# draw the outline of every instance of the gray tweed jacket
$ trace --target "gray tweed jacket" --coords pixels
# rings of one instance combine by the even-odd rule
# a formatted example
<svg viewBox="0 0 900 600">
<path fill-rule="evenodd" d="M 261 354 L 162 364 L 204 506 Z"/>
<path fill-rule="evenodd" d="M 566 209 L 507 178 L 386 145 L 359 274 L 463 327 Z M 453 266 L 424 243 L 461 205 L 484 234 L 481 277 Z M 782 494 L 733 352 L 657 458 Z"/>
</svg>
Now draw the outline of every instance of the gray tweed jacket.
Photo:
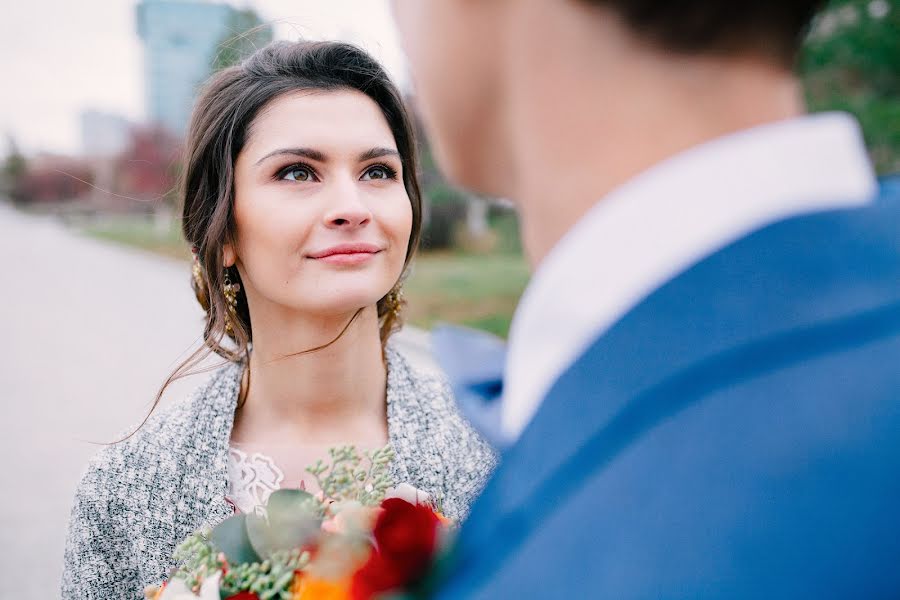
<svg viewBox="0 0 900 600">
<path fill-rule="evenodd" d="M 224 496 L 227 489 L 226 462 L 241 373 L 240 365 L 230 364 L 220 369 L 186 401 L 174 404 L 156 414 L 132 438 L 103 450 L 91 461 L 77 489 L 69 526 L 62 583 L 63 600 L 142 599 L 144 586 L 161 583 L 175 566 L 172 555 L 177 544 L 203 525 L 216 525 L 234 513 Z M 406 482 L 443 500 L 443 511 L 452 518 L 463 518 L 496 464 L 496 453 L 465 423 L 456 410 L 449 387 L 440 378 L 415 371 L 397 351 L 387 348 L 387 404 L 389 440 L 396 454 L 390 471 L 396 483 Z"/>
</svg>

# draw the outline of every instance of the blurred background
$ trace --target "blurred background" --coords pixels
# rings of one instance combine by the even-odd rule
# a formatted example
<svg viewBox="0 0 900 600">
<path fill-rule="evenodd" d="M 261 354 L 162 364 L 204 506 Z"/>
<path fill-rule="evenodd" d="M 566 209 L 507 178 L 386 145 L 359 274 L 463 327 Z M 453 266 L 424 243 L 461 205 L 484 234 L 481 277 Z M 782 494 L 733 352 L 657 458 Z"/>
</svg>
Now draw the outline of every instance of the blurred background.
<svg viewBox="0 0 900 600">
<path fill-rule="evenodd" d="M 247 53 L 273 39 L 340 39 L 360 44 L 384 64 L 404 92 L 415 115 L 416 101 L 386 0 L 261 0 L 238 2 L 187 0 L 14 0 L 4 4 L 0 32 L 0 191 L 0 330 L 4 338 L 0 354 L 0 455 L 6 458 L 0 502 L 0 580 L 20 583 L 13 592 L 0 585 L 0 598 L 56 598 L 65 529 L 72 492 L 88 457 L 145 413 L 160 383 L 198 341 L 203 318 L 189 288 L 188 249 L 181 238 L 174 187 L 180 168 L 178 153 L 198 84 L 217 69 L 239 62 Z M 406 286 L 409 324 L 400 341 L 427 366 L 427 328 L 439 320 L 474 326 L 504 336 L 529 274 L 518 241 L 515 214 L 505 200 L 477 197 L 450 186 L 437 170 L 423 134 L 421 147 L 426 216 L 424 246 Z M 900 0 L 834 0 L 814 23 L 799 64 L 810 110 L 848 110 L 860 119 L 873 161 L 882 175 L 900 171 Z M 197 381 L 184 381 L 166 396 L 184 395 Z"/>
</svg>

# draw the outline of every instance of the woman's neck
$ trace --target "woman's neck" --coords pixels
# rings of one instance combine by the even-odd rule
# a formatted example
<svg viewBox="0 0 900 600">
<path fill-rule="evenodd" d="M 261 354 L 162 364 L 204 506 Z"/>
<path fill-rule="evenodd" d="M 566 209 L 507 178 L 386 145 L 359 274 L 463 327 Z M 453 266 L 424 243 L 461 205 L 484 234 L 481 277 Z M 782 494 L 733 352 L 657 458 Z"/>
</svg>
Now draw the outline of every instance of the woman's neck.
<svg viewBox="0 0 900 600">
<path fill-rule="evenodd" d="M 254 323 L 254 342 L 250 362 L 246 400 L 236 415 L 232 440 L 238 442 L 284 444 L 296 439 L 311 444 L 353 443 L 371 446 L 386 443 L 386 372 L 375 307 L 367 307 L 347 326 L 352 314 L 327 321 L 300 319 L 273 328 L 270 324 Z M 332 342 L 329 346 L 310 352 L 303 352 Z"/>
</svg>

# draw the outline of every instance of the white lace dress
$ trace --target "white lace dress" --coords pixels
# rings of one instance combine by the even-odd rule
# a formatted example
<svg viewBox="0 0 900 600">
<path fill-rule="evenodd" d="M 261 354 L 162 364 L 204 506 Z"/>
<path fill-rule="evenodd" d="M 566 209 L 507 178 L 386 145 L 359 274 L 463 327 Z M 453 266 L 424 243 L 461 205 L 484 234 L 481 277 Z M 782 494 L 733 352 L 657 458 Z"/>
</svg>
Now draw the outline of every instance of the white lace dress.
<svg viewBox="0 0 900 600">
<path fill-rule="evenodd" d="M 235 508 L 236 512 L 247 514 L 260 511 L 267 501 L 272 492 L 280 489 L 285 477 L 283 472 L 271 457 L 259 452 L 246 452 L 232 445 L 229 447 L 227 465 L 228 486 L 225 499 Z"/>
</svg>

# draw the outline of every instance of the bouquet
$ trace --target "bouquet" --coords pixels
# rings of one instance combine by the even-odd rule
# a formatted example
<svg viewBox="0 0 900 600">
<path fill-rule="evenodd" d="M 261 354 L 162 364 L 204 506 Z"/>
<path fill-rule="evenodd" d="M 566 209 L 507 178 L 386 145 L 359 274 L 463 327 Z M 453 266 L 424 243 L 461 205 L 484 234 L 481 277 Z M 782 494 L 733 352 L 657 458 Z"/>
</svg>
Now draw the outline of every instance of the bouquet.
<svg viewBox="0 0 900 600">
<path fill-rule="evenodd" d="M 330 449 L 331 465 L 320 462 L 308 469 L 322 491 L 314 495 L 300 489 L 282 489 L 271 494 L 265 507 L 253 513 L 235 515 L 214 528 L 198 531 L 178 546 L 174 556 L 180 566 L 165 584 L 145 590 L 149 600 L 363 600 L 415 592 L 427 584 L 428 574 L 453 527 L 428 496 L 405 483 L 391 489 L 387 471 L 394 454 L 388 447 L 362 455 L 352 446 Z"/>
</svg>

